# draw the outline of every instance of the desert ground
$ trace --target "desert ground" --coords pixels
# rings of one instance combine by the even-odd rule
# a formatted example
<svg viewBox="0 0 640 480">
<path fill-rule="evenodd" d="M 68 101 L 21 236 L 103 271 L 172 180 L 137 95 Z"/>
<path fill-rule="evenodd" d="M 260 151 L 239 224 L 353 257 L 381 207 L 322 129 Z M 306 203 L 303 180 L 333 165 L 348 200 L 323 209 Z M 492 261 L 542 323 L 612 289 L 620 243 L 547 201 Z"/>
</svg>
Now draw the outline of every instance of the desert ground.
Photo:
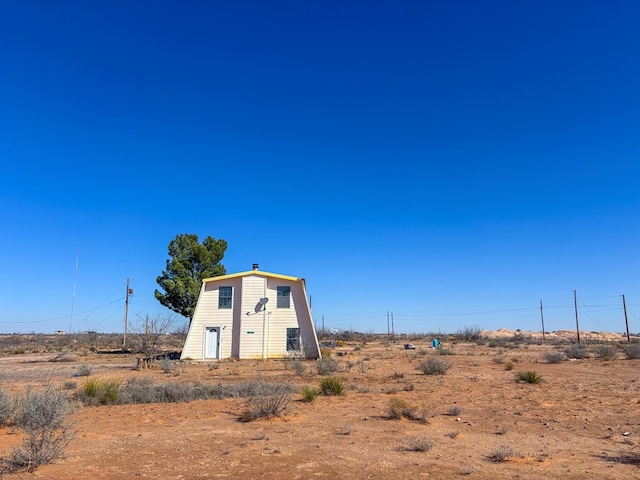
<svg viewBox="0 0 640 480">
<path fill-rule="evenodd" d="M 77 349 L 64 355 L 54 351 L 5 351 L 0 357 L 0 387 L 8 395 L 50 386 L 74 396 L 91 379 L 123 380 L 146 378 L 158 383 L 230 385 L 249 381 L 288 384 L 294 387 L 286 411 L 278 417 L 239 421 L 249 402 L 246 398 L 209 399 L 175 403 L 76 405 L 70 419 L 76 432 L 63 457 L 34 471 L 0 475 L 3 479 L 128 479 L 142 477 L 159 479 L 236 478 L 448 479 L 453 478 L 492 479 L 500 478 L 529 479 L 640 479 L 640 360 L 627 358 L 624 352 L 626 338 L 618 334 L 585 334 L 587 358 L 550 363 L 547 354 L 564 352 L 574 340 L 569 333 L 549 334 L 543 343 L 539 335 L 502 331 L 485 333 L 481 342 L 444 335 L 438 350 L 432 349 L 432 336 L 350 338 L 322 349 L 337 362 L 338 370 L 330 375 L 341 378 L 346 388 L 342 396 L 321 396 L 307 403 L 299 392 L 303 386 L 318 386 L 321 380 L 315 360 L 302 360 L 304 368 L 293 368 L 292 360 L 222 360 L 212 364 L 185 361 L 157 362 L 149 369 L 136 369 L 136 354 Z M 11 425 L 0 428 L 0 453 L 4 455 L 23 440 L 20 431 Z M 443 375 L 426 375 L 416 367 L 431 357 L 451 365 Z M 417 412 L 410 418 L 394 418 L 390 404 L 401 398 Z M 544 379 L 539 385 L 515 381 L 517 372 L 534 371 Z M 614 357 L 599 355 L 602 344 L 614 346 Z M 91 370 L 89 375 L 79 376 L 80 367 Z M 404 349 L 404 343 L 414 344 L 415 350 Z"/>
</svg>

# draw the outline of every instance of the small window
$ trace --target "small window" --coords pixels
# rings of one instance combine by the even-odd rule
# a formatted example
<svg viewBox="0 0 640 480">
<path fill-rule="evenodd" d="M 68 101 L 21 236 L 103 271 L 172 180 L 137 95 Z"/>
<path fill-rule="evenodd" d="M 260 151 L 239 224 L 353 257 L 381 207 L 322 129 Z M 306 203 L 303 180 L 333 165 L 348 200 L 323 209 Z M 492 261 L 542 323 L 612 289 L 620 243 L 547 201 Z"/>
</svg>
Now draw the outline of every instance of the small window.
<svg viewBox="0 0 640 480">
<path fill-rule="evenodd" d="M 290 308 L 290 286 L 277 286 L 277 308 Z"/>
<path fill-rule="evenodd" d="M 301 346 L 300 337 L 300 328 L 287 328 L 287 351 L 300 351 L 300 344 Z"/>
<path fill-rule="evenodd" d="M 232 298 L 233 288 L 230 286 L 220 286 L 219 289 L 219 309 L 232 309 Z"/>
</svg>

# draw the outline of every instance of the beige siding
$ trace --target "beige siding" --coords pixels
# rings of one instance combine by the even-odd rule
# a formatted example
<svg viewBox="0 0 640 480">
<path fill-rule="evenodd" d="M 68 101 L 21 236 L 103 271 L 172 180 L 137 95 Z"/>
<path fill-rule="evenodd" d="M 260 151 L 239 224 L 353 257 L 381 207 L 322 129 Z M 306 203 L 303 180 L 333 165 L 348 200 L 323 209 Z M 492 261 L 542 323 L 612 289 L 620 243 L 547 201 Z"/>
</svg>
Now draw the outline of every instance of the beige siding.
<svg viewBox="0 0 640 480">
<path fill-rule="evenodd" d="M 240 279 L 230 279 L 222 283 L 212 282 L 203 285 L 181 357 L 199 360 L 204 359 L 205 337 L 205 328 L 210 327 L 220 327 L 220 358 L 225 358 L 231 356 L 232 337 L 234 314 L 238 297 L 236 290 L 241 287 Z M 218 309 L 219 286 L 232 286 L 234 295 L 231 309 Z"/>
<path fill-rule="evenodd" d="M 242 310 L 240 330 L 240 358 L 263 358 L 263 324 L 265 321 L 266 311 L 263 307 L 260 312 L 256 312 L 256 308 L 261 298 L 265 298 L 265 278 L 257 275 L 250 275 L 242 278 Z"/>
<path fill-rule="evenodd" d="M 181 358 L 205 360 L 205 334 L 207 327 L 220 327 L 220 358 L 236 357 L 243 358 L 275 358 L 289 355 L 287 348 L 287 328 L 299 328 L 301 340 L 306 355 L 313 358 L 319 357 L 320 353 L 306 293 L 304 281 L 293 277 L 283 278 L 273 274 L 249 273 L 229 278 L 214 279 L 204 283 L 187 337 Z M 232 309 L 218 309 L 219 291 L 220 286 L 231 286 L 233 290 Z M 290 308 L 277 308 L 277 286 L 291 286 Z M 258 302 L 265 297 L 269 299 L 265 306 Z"/>
</svg>

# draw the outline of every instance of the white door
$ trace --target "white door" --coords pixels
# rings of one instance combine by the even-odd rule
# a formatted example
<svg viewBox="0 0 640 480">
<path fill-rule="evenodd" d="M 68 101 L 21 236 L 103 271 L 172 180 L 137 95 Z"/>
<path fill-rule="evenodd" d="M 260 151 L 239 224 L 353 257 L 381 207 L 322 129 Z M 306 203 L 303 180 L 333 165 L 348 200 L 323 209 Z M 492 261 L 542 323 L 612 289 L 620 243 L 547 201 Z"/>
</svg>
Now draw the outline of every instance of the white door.
<svg viewBox="0 0 640 480">
<path fill-rule="evenodd" d="M 205 341 L 205 358 L 219 358 L 220 329 L 219 327 L 215 327 L 209 328 L 209 326 L 206 330 Z"/>
</svg>

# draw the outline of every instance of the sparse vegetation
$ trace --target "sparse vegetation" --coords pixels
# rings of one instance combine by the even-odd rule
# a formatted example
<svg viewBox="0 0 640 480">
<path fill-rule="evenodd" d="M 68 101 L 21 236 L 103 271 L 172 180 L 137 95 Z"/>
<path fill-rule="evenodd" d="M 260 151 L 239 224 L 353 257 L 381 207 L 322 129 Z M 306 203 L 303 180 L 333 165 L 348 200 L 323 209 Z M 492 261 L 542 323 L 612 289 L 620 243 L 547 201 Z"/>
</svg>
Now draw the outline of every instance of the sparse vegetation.
<svg viewBox="0 0 640 480">
<path fill-rule="evenodd" d="M 516 382 L 520 383 L 539 384 L 543 382 L 542 378 L 539 374 L 534 371 L 526 371 L 522 372 L 518 372 L 516 375 Z"/>
<path fill-rule="evenodd" d="M 81 377 L 86 376 L 90 376 L 92 372 L 93 368 L 89 365 L 85 363 L 79 365 L 77 374 Z"/>
<path fill-rule="evenodd" d="M 544 360 L 548 363 L 553 364 L 558 364 L 563 362 L 566 358 L 563 352 L 548 352 L 543 355 Z"/>
<path fill-rule="evenodd" d="M 342 380 L 338 377 L 329 376 L 321 379 L 320 384 L 320 394 L 327 396 L 336 396 L 344 394 L 345 388 Z"/>
<path fill-rule="evenodd" d="M 423 452 L 431 450 L 433 447 L 433 443 L 430 439 L 421 437 L 411 437 L 407 440 L 405 448 L 407 451 L 418 452 Z"/>
<path fill-rule="evenodd" d="M 249 396 L 247 409 L 240 415 L 240 420 L 246 422 L 262 418 L 269 418 L 279 416 L 285 412 L 290 402 L 291 386 L 283 384 L 268 384 L 262 381 L 254 382 L 253 390 Z"/>
<path fill-rule="evenodd" d="M 476 325 L 471 326 L 466 326 L 457 333 L 463 340 L 468 341 L 477 341 L 484 338 L 482 334 L 482 328 Z"/>
<path fill-rule="evenodd" d="M 567 348 L 566 348 L 564 352 L 568 358 L 575 359 L 583 359 L 588 357 L 588 353 L 586 349 L 580 345 L 574 344 Z"/>
<path fill-rule="evenodd" d="M 628 345 L 623 348 L 623 352 L 625 356 L 626 359 L 640 359 L 640 344 L 636 343 L 634 344 Z"/>
<path fill-rule="evenodd" d="M 6 425 L 11 417 L 12 412 L 13 408 L 11 400 L 9 396 L 0 387 L 0 426 Z"/>
<path fill-rule="evenodd" d="M 452 416 L 456 416 L 460 415 L 463 411 L 463 408 L 459 406 L 451 406 L 447 411 L 447 415 Z"/>
<path fill-rule="evenodd" d="M 601 345 L 597 345 L 594 350 L 596 357 L 605 360 L 610 360 L 615 358 L 616 353 L 615 349 L 612 345 L 605 344 Z"/>
<path fill-rule="evenodd" d="M 23 397 L 19 398 L 13 410 L 13 422 L 24 434 L 24 439 L 22 445 L 13 448 L 8 457 L 3 459 L 5 472 L 14 472 L 20 470 L 32 472 L 39 467 L 62 457 L 64 450 L 75 437 L 75 433 L 68 419 L 70 408 L 65 395 L 50 387 L 43 391 L 39 392 L 27 390 Z"/>
<path fill-rule="evenodd" d="M 321 358 L 316 361 L 316 371 L 318 375 L 328 375 L 335 372 L 339 370 L 340 363 L 332 357 L 330 356 Z"/>
<path fill-rule="evenodd" d="M 302 398 L 303 396 L 303 401 L 307 402 L 311 402 L 315 401 L 317 397 L 320 393 L 320 391 L 318 388 L 310 386 L 306 386 L 302 388 L 301 392 Z"/>
<path fill-rule="evenodd" d="M 488 454 L 487 458 L 492 462 L 497 463 L 504 462 L 515 455 L 514 451 L 511 447 L 507 446 L 502 446 Z"/>
<path fill-rule="evenodd" d="M 424 374 L 427 375 L 443 375 L 451 368 L 452 364 L 448 362 L 431 357 L 427 359 L 422 361 L 418 364 L 416 368 Z"/>
<path fill-rule="evenodd" d="M 420 414 L 417 406 L 409 403 L 405 400 L 397 397 L 390 399 L 388 411 L 389 418 L 399 420 L 403 418 L 410 420 L 417 420 L 424 421 L 425 416 Z"/>
</svg>

